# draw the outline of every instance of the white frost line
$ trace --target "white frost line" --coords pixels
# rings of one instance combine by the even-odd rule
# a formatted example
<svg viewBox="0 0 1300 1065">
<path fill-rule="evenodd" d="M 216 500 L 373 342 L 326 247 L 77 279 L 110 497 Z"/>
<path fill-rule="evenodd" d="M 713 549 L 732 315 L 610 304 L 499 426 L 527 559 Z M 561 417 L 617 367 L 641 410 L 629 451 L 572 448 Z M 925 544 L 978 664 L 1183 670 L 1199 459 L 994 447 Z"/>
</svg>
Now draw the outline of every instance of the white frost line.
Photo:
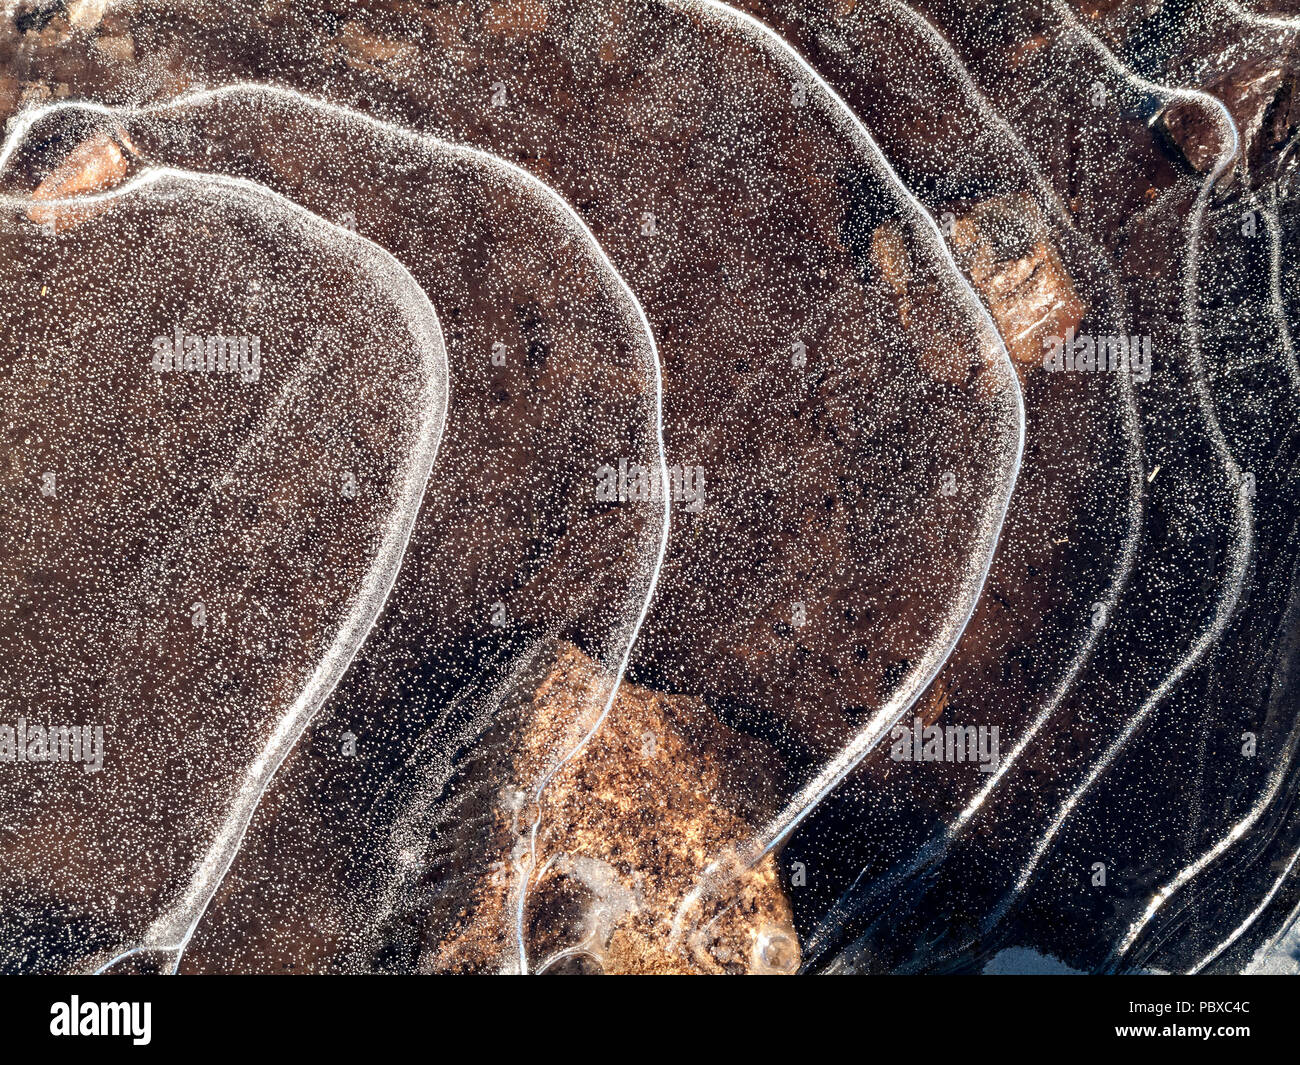
<svg viewBox="0 0 1300 1065">
<path fill-rule="evenodd" d="M 940 860 L 1054 713 L 1089 660 L 1101 635 L 1101 628 L 1089 625 L 1084 639 L 1064 675 L 1017 743 L 984 785 L 951 822 L 942 826 L 923 846 L 904 871 L 887 876 L 888 881 L 902 882 L 919 870 Z M 979 113 L 1001 132 L 1032 178 L 1043 202 L 1052 212 L 1058 224 L 1076 236 L 1098 260 L 1104 259 L 1091 238 L 1079 231 L 1065 211 L 1057 194 L 1044 178 L 1012 125 L 982 92 L 947 39 L 925 17 L 901 0 L 884 0 L 898 15 L 932 41 L 947 71 L 967 86 L 967 93 Z M 1131 471 L 1126 533 L 1117 569 L 1103 601 L 1109 614 L 1117 607 L 1136 562 L 1143 520 L 1142 467 L 1139 455 Z M 1120 375 L 1124 426 L 1131 441 L 1140 441 L 1141 435 L 1130 378 Z M 861 879 L 860 875 L 835 905 L 841 909 Z M 1119 289 L 1111 278 L 1112 294 L 1119 303 Z"/>
<path fill-rule="evenodd" d="M 1300 366 L 1294 348 L 1290 325 L 1286 318 L 1281 287 L 1281 243 L 1280 218 L 1277 207 L 1277 191 L 1275 183 L 1272 188 L 1272 205 L 1264 204 L 1253 192 L 1249 197 L 1263 216 L 1270 243 L 1270 295 L 1274 321 L 1282 343 L 1286 371 L 1293 389 L 1300 393 Z M 1281 29 L 1294 33 L 1300 30 L 1300 18 L 1281 19 L 1257 15 L 1248 11 L 1233 0 L 1220 0 L 1221 6 L 1239 20 L 1251 24 Z M 1248 166 L 1244 158 L 1241 164 L 1244 172 Z"/>
<path fill-rule="evenodd" d="M 671 497 L 663 422 L 663 383 L 659 352 L 648 318 L 633 291 L 584 222 L 555 191 L 529 175 L 534 182 L 567 210 L 622 288 L 639 319 L 649 343 L 654 384 L 656 441 L 663 507 L 656 558 L 644 600 L 633 625 L 604 706 L 599 716 L 589 729 L 563 757 L 543 777 L 535 790 L 533 800 L 536 812 L 530 831 L 528 864 L 520 871 L 520 880 L 516 885 L 517 900 L 514 927 L 518 961 L 518 974 L 528 974 L 527 950 L 524 933 L 525 908 L 536 862 L 538 834 L 542 816 L 541 802 L 544 790 L 562 767 L 577 757 L 608 717 L 624 678 L 634 646 L 650 609 L 666 557 L 671 523 Z"/>
<path fill-rule="evenodd" d="M 1046 201 L 1058 215 L 1058 221 L 1071 231 L 1077 231 L 1061 206 L 1059 198 L 1046 182 L 1013 128 L 980 91 L 949 43 L 924 17 L 899 0 L 887 0 L 890 5 L 901 9 L 904 16 L 926 32 L 942 50 L 950 68 L 966 81 L 979 110 L 990 117 L 1014 146 Z M 1059 684 L 1021 739 L 980 791 L 945 831 L 948 838 L 958 835 L 1055 711 L 1088 660 L 1101 634 L 1101 628 L 1090 625 L 1084 643 Z M 1105 600 L 1108 612 L 1115 609 L 1135 563 L 1143 516 L 1141 483 L 1131 485 L 1128 515 L 1128 533 L 1125 538 L 1119 566 Z M 1125 426 L 1134 442 L 1141 438 L 1130 378 L 1121 374 Z M 1092 240 L 1079 233 L 1091 251 L 1101 259 Z M 1139 464 L 1130 471 L 1134 480 L 1140 482 L 1142 471 Z"/>
<path fill-rule="evenodd" d="M 1285 762 L 1279 761 L 1270 772 L 1266 785 L 1247 814 L 1193 862 L 1186 866 L 1152 896 L 1139 919 L 1133 923 L 1112 950 L 1107 965 L 1117 966 L 1132 947 L 1141 931 L 1170 897 L 1222 855 L 1252 828 L 1277 796 L 1285 779 Z M 1271 237 L 1271 290 L 1275 314 L 1280 316 L 1281 297 L 1279 276 L 1280 260 L 1280 243 L 1276 215 L 1261 207 Z M 1199 971 L 1242 935 L 1263 910 L 1280 885 L 1280 877 L 1262 903 L 1230 937 L 1197 965 L 1193 972 Z M 1288 368 L 1294 385 L 1297 379 L 1294 353 L 1291 348 L 1289 328 L 1282 316 L 1281 326 L 1284 349 L 1289 358 Z M 1249 22 L 1277 22 L 1250 15 L 1230 0 L 1225 0 L 1225 6 Z M 1227 117 L 1228 123 L 1233 122 L 1225 105 L 1215 97 L 1209 96 Z M 1224 167 L 1220 165 L 1206 184 L 1211 188 Z M 1287 746 L 1294 752 L 1296 732 L 1294 726 Z M 1300 27 L 1300 20 L 1293 20 L 1293 28 Z M 1234 124 L 1234 150 L 1236 145 L 1236 133 Z M 1203 202 L 1198 202 L 1198 208 L 1203 210 Z"/>
<path fill-rule="evenodd" d="M 1233 564 L 1210 624 L 1168 676 L 1163 679 L 1093 766 L 1079 787 L 1064 802 L 1013 885 L 982 923 L 984 931 L 996 926 L 1028 884 L 1049 847 L 1071 813 L 1149 715 L 1187 673 L 1196 666 L 1228 624 L 1238 604 L 1253 544 L 1253 511 L 1243 491 L 1236 492 L 1234 540 L 1230 550 Z M 1236 128 L 1222 103 L 1206 93 L 1157 85 L 1131 72 L 1057 0 L 1051 0 L 1059 15 L 1095 50 L 1109 67 L 1130 83 L 1157 95 L 1191 100 L 1219 111 L 1231 134 L 1230 144 L 1197 195 L 1196 206 L 1189 221 L 1190 236 L 1183 296 L 1184 314 L 1193 339 L 1191 348 L 1196 394 L 1230 483 L 1241 485 L 1240 471 L 1228 447 L 1202 379 L 1197 316 L 1197 287 L 1199 228 L 1206 201 L 1215 184 L 1239 150 Z"/>
<path fill-rule="evenodd" d="M 242 802 L 236 801 L 183 903 L 157 919 L 146 935 L 146 942 L 175 939 L 177 928 L 186 921 L 172 972 L 178 971 L 182 954 L 241 847 L 249 825 L 267 787 L 312 718 L 337 685 L 378 620 L 395 583 L 433 467 L 444 427 L 449 394 L 449 374 L 440 322 L 427 296 L 397 259 L 380 246 L 327 221 L 263 187 L 243 179 L 210 176 L 206 179 L 219 185 L 232 184 L 261 197 L 273 197 L 303 217 L 327 225 L 344 244 L 352 243 L 375 257 L 392 276 L 396 287 L 410 288 L 403 296 L 413 320 L 420 318 L 431 343 L 425 355 L 425 378 L 429 383 L 419 405 L 425 416 L 398 499 L 403 501 L 398 518 L 381 543 L 374 562 L 335 641 L 246 774 Z"/>
<path fill-rule="evenodd" d="M 1242 20 L 1247 22 L 1278 29 L 1294 33 L 1300 30 L 1300 18 L 1294 17 L 1283 17 L 1268 15 L 1260 15 L 1246 9 L 1234 0 L 1221 0 L 1224 7 Z"/>
<path fill-rule="evenodd" d="M 1272 937 L 1258 948 L 1244 969 L 1247 974 L 1259 973 L 1271 954 L 1280 949 L 1287 949 L 1292 955 L 1292 966 L 1300 961 L 1300 903 L 1297 903 Z M 1282 945 L 1284 940 L 1291 940 L 1286 946 Z"/>
<path fill-rule="evenodd" d="M 153 947 L 139 946 L 131 948 L 118 954 L 94 970 L 92 975 L 103 975 L 120 962 L 130 957 L 143 953 L 160 953 L 167 955 L 176 952 L 183 952 L 185 944 L 171 944 L 163 946 Z M 172 974 L 176 973 L 175 967 L 173 967 Z"/>
<path fill-rule="evenodd" d="M 1300 392 L 1300 367 L 1294 347 L 1290 324 L 1286 317 L 1281 282 L 1281 225 L 1277 202 L 1277 190 L 1275 185 L 1272 190 L 1272 206 L 1260 205 L 1270 239 L 1270 298 L 1273 315 L 1282 343 L 1288 377 L 1295 391 Z"/>
<path fill-rule="evenodd" d="M 1300 858 L 1300 850 L 1296 850 L 1260 902 L 1229 936 L 1188 970 L 1188 975 L 1197 975 L 1240 938 L 1266 910 Z"/>
<path fill-rule="evenodd" d="M 398 261 L 383 248 L 312 213 L 276 193 L 246 179 L 196 173 L 167 167 L 154 167 L 116 188 L 87 196 L 42 200 L 41 207 L 105 202 L 128 195 L 131 191 L 168 179 L 201 186 L 214 185 L 270 202 L 289 214 L 329 228 L 343 244 L 353 244 L 376 259 L 398 287 L 407 288 L 404 303 L 414 325 L 418 318 L 426 336 L 423 371 L 427 385 L 421 406 L 423 424 L 398 497 L 405 503 L 377 551 L 376 558 L 355 598 L 339 632 L 297 698 L 280 718 L 262 751 L 245 772 L 244 780 L 226 817 L 180 902 L 153 921 L 139 950 L 176 951 L 172 972 L 177 972 L 185 948 L 240 849 L 255 810 L 275 774 L 313 716 L 337 684 L 377 620 L 392 589 L 438 449 L 448 401 L 448 370 L 440 323 L 427 297 Z M 0 171 L 7 162 L 17 141 L 39 115 L 63 108 L 83 106 L 71 101 L 26 113 L 0 151 Z M 3 195 L 0 204 L 15 206 L 31 205 L 28 197 Z M 121 113 L 95 105 L 88 109 L 117 116 Z"/>
<path fill-rule="evenodd" d="M 948 641 L 912 672 L 913 685 L 889 701 L 840 753 L 827 764 L 747 846 L 746 862 L 753 864 L 777 847 L 839 783 L 843 781 L 926 689 L 949 656 L 969 622 L 986 581 L 1021 464 L 1025 440 L 1025 409 L 1018 379 L 1005 346 L 988 311 L 958 267 L 935 220 L 902 181 L 862 121 L 830 85 L 808 63 L 799 52 L 764 23 L 717 0 L 664 0 L 665 5 L 714 15 L 723 26 L 741 31 L 770 53 L 780 56 L 829 98 L 840 130 L 875 160 L 883 174 L 911 207 L 914 216 L 930 234 L 932 243 L 967 297 L 967 305 L 983 323 L 983 339 L 1001 358 L 1016 410 L 1016 450 L 1005 493 L 990 528 L 984 557 L 967 593 L 966 602 L 952 612 L 955 616 Z M 672 938 L 678 939 L 684 916 L 720 868 L 717 859 L 706 868 L 698 883 L 684 899 L 674 920 Z"/>
<path fill-rule="evenodd" d="M 1274 764 L 1259 795 L 1248 813 L 1202 854 L 1157 891 L 1146 907 L 1140 920 L 1131 925 L 1128 933 L 1112 951 L 1109 962 L 1116 966 L 1131 947 L 1141 929 L 1173 894 L 1225 853 L 1231 846 L 1243 838 L 1278 797 L 1300 740 L 1300 722 L 1293 722 L 1284 750 Z M 1293 856 L 1284 873 L 1279 877 L 1262 902 L 1234 932 L 1210 954 L 1201 960 L 1191 972 L 1197 972 L 1212 961 L 1245 932 L 1264 910 L 1297 859 Z"/>
<path fill-rule="evenodd" d="M 931 232 L 932 242 L 967 297 L 968 306 L 983 323 L 986 341 L 1000 355 L 1016 409 L 1016 451 L 1004 497 L 988 532 L 986 551 L 962 607 L 952 612 L 956 617 L 950 636 L 939 653 L 930 655 L 930 666 L 916 668 L 911 693 L 894 697 L 872 720 L 789 804 L 759 835 L 754 861 L 771 851 L 794 830 L 829 792 L 840 783 L 923 693 L 951 653 L 970 620 L 987 577 L 1022 461 L 1025 438 L 1025 412 L 1019 383 L 1006 348 L 987 309 L 958 267 L 933 217 L 904 184 L 863 123 L 836 92 L 791 45 L 760 21 L 717 0 L 664 0 L 671 7 L 693 7 L 716 13 L 724 24 L 728 22 L 762 44 L 776 44 L 775 51 L 793 61 L 796 70 L 806 76 L 832 100 L 842 130 L 866 149 L 912 209 L 916 220 Z"/>
<path fill-rule="evenodd" d="M 1199 246 L 1200 228 L 1207 201 L 1216 183 L 1238 153 L 1239 142 L 1235 125 L 1223 102 L 1201 91 L 1161 86 L 1137 75 L 1123 65 L 1106 46 L 1079 23 L 1072 12 L 1058 0 L 1052 1 L 1059 14 L 1120 77 L 1144 91 L 1169 99 L 1188 100 L 1218 112 L 1231 138 L 1199 191 L 1188 223 L 1189 237 L 1183 295 L 1185 318 L 1192 341 L 1190 348 L 1195 391 L 1217 452 L 1231 484 L 1237 487 L 1235 536 L 1230 549 L 1233 567 L 1210 624 L 1169 676 L 1163 679 L 1065 803 L 1018 878 L 1016 885 L 999 905 L 987 923 L 996 923 L 1027 885 L 1047 849 L 1074 808 L 1110 764 L 1154 708 L 1190 670 L 1194 668 L 1224 630 L 1238 605 L 1253 544 L 1253 509 L 1243 490 L 1240 470 L 1222 432 L 1204 382 L 1198 314 Z M 1158 896 L 1142 919 L 1135 923 L 1111 956 L 1122 956 L 1163 900 Z"/>
</svg>

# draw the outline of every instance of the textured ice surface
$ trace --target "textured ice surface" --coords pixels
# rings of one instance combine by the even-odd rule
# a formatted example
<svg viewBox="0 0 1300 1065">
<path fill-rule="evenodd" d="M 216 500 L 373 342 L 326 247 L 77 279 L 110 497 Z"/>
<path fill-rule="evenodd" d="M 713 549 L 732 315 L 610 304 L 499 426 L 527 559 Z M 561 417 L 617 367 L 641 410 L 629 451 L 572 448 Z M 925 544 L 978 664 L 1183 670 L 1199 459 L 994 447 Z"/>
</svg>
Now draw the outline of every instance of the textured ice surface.
<svg viewBox="0 0 1300 1065">
<path fill-rule="evenodd" d="M 1037 956 L 1074 971 L 1264 968 L 1296 905 L 1296 500 L 1295 17 L 1215 0 L 1190 8 L 968 0 L 842 4 L 501 0 L 421 5 L 9 4 L 0 41 L 10 126 L 2 163 L 11 488 L 6 496 L 7 718 L 105 725 L 105 769 L 3 765 L 5 965 L 18 970 L 94 967 L 143 944 L 119 964 L 196 971 L 1004 971 Z M 262 375 L 154 370 L 151 344 L 194 320 L 196 332 L 261 337 Z M 921 756 L 927 727 L 972 730 L 971 758 Z M 32 804 L 54 801 L 76 828 L 65 843 L 37 842 Z"/>
</svg>

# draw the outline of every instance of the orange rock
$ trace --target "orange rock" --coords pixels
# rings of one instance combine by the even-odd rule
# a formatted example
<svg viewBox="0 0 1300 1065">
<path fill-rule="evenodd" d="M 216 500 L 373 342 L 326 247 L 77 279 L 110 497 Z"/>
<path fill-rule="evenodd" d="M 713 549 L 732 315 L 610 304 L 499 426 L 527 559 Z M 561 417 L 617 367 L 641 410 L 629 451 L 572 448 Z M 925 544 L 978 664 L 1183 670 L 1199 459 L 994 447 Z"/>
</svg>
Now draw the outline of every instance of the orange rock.
<svg viewBox="0 0 1300 1065">
<path fill-rule="evenodd" d="M 716 898 L 707 902 L 707 934 L 672 939 L 673 919 L 711 861 L 753 834 L 754 827 L 727 796 L 724 772 L 729 750 L 750 742 L 719 723 L 700 700 L 623 684 L 607 718 L 579 754 L 561 768 L 544 790 L 537 853 L 538 874 L 530 884 L 527 922 L 531 927 L 532 967 L 546 962 L 612 974 L 785 973 L 798 969 L 800 953 L 791 913 L 772 855 L 746 869 L 735 863 Z M 503 796 L 498 811 L 497 874 L 483 879 L 457 930 L 437 946 L 425 966 L 436 971 L 482 969 L 507 952 L 520 865 L 528 860 L 526 840 L 536 812 L 527 786 Z M 553 667 L 535 691 L 530 718 L 513 761 L 517 781 L 534 781 L 589 729 L 602 708 L 609 677 L 593 661 L 572 645 L 561 645 Z"/>
<path fill-rule="evenodd" d="M 118 138 L 100 132 L 78 145 L 59 166 L 42 180 L 32 194 L 32 201 L 64 200 L 107 190 L 121 183 L 130 169 L 123 145 L 132 150 L 123 132 Z M 52 224 L 56 232 L 62 232 L 88 219 L 101 209 L 92 204 L 39 206 L 35 204 L 27 210 L 27 217 L 39 225 Z"/>
<path fill-rule="evenodd" d="M 1078 326 L 1086 310 L 1053 244 L 1049 241 L 1043 219 L 1032 197 L 1025 195 L 985 201 L 955 223 L 952 242 L 959 259 L 988 308 L 1022 380 L 1031 368 L 1041 367 L 1045 337 L 1064 336 L 1067 329 Z"/>
</svg>

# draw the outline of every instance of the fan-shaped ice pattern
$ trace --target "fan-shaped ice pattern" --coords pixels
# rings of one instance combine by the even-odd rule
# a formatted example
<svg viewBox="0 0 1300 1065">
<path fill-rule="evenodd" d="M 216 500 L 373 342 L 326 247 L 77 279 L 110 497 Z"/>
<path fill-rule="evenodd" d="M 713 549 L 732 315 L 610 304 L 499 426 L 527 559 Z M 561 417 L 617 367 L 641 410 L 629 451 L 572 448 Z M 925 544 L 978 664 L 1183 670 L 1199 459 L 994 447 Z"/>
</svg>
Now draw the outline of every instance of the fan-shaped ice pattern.
<svg viewBox="0 0 1300 1065">
<path fill-rule="evenodd" d="M 662 465 L 653 343 L 638 307 L 580 223 L 538 183 L 495 159 L 407 133 L 283 91 L 237 86 L 129 116 L 78 106 L 55 108 L 31 121 L 27 137 L 41 143 L 54 137 L 52 126 L 120 125 L 133 156 L 151 165 L 184 165 L 262 179 L 305 209 L 328 213 L 400 255 L 452 327 L 453 408 L 446 449 L 418 519 L 402 577 L 356 671 L 334 699 L 322 727 L 351 733 L 377 754 L 387 742 L 383 713 L 396 713 L 407 728 L 439 689 L 455 710 L 438 714 L 440 768 L 446 763 L 445 743 L 465 744 L 506 696 L 498 689 L 545 652 L 556 636 L 583 637 L 612 675 L 621 669 L 659 564 L 666 529 L 660 502 L 625 509 L 602 506 L 591 473 L 603 463 L 630 464 L 661 475 Z M 304 840 L 299 819 L 292 838 L 278 842 L 268 860 L 319 860 L 322 829 Z M 262 153 L 268 124 L 278 131 L 276 152 Z M 374 861 L 368 835 L 357 862 Z M 496 786 L 538 786 L 536 781 L 497 781 Z M 210 141 L 202 131 L 220 127 L 220 139 Z"/>
<path fill-rule="evenodd" d="M 1003 948 L 1033 947 L 1082 970 L 1259 968 L 1296 907 L 1295 513 L 1295 17 L 1218 0 L 1183 8 L 971 0 L 837 4 L 671 0 L 393 4 L 381 1 L 335 13 L 309 5 L 82 5 L 16 20 L 0 37 L 28 96 L 66 97 L 18 120 L 0 172 L 28 231 L 60 248 L 107 223 L 104 202 L 174 180 L 258 198 L 401 265 L 444 325 L 451 402 L 442 444 L 395 586 L 365 644 L 258 805 L 182 793 L 159 799 L 202 825 L 240 824 L 228 874 L 200 878 L 213 904 L 154 899 L 154 928 L 117 936 L 123 945 L 174 943 L 178 916 L 200 913 L 182 970 L 837 971 L 976 970 Z M 48 968 L 100 950 L 57 952 L 27 916 L 11 926 Z M 403 440 L 381 421 L 373 438 L 405 457 Z M 91 593 L 130 615 L 107 576 Z M 98 182 L 133 181 L 129 194 L 86 195 Z M 196 287 L 207 308 L 226 308 L 228 293 Z M 274 472 L 295 486 L 307 476 L 283 461 Z"/>
<path fill-rule="evenodd" d="M 439 324 L 421 290 L 389 255 L 247 183 L 156 169 L 110 191 L 72 199 L 10 195 L 3 200 L 5 385 L 10 461 L 6 464 L 5 569 L 11 584 L 3 622 L 9 654 L 4 701 L 19 717 L 5 726 L 6 957 L 42 965 L 138 945 L 169 951 L 182 942 L 208 902 L 269 779 L 363 642 L 395 579 L 442 429 L 447 370 Z M 377 343 L 389 354 L 381 364 L 369 356 Z"/>
</svg>

